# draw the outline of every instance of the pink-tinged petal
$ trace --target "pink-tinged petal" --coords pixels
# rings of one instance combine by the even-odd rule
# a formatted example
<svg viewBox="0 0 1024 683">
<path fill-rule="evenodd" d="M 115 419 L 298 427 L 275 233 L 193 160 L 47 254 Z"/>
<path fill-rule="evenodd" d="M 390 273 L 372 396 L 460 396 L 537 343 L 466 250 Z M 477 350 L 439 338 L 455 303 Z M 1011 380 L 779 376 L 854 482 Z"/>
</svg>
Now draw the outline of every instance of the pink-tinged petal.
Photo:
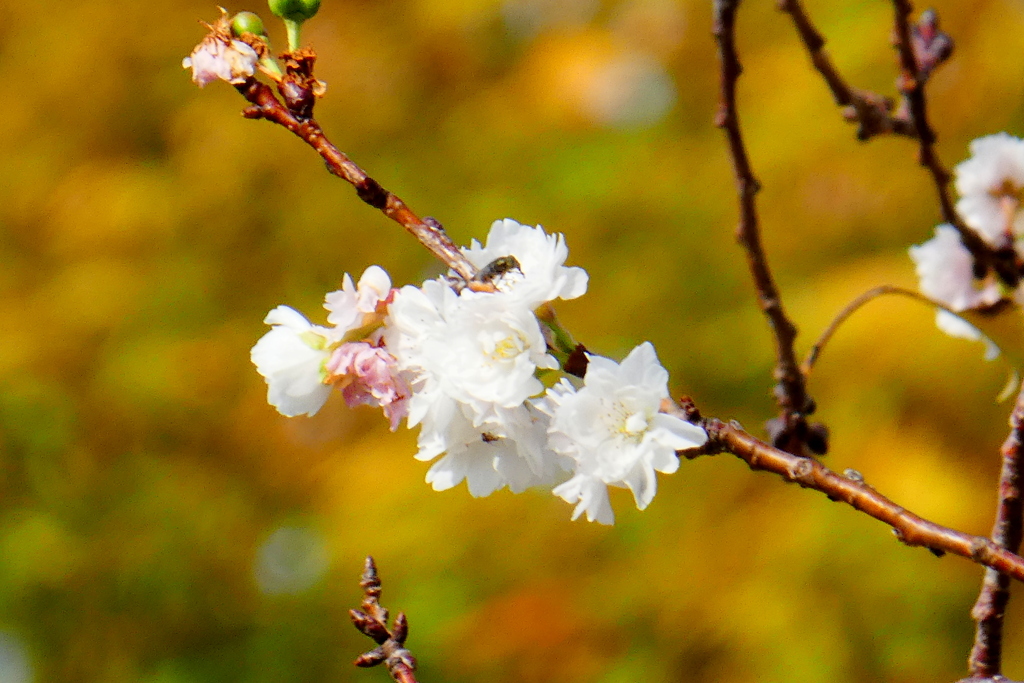
<svg viewBox="0 0 1024 683">
<path fill-rule="evenodd" d="M 396 360 L 383 348 L 373 346 L 365 342 L 345 343 L 335 349 L 327 362 L 328 381 L 339 385 L 346 402 L 350 407 L 367 404 L 382 407 L 393 431 L 397 428 L 398 422 L 408 414 L 408 401 L 412 393 L 398 370 Z"/>
<path fill-rule="evenodd" d="M 371 313 L 375 311 L 379 301 L 385 300 L 390 294 L 391 288 L 391 280 L 387 273 L 381 267 L 374 265 L 365 270 L 359 281 L 356 302 L 357 309 L 364 313 Z"/>
</svg>

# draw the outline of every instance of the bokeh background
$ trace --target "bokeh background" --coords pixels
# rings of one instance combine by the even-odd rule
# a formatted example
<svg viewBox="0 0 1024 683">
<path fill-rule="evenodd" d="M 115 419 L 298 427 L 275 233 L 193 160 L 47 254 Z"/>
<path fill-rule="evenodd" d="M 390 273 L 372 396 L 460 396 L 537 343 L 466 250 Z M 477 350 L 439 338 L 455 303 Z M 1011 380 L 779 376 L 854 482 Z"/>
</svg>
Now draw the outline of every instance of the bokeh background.
<svg viewBox="0 0 1024 683">
<path fill-rule="evenodd" d="M 268 310 L 284 302 L 323 322 L 322 295 L 375 262 L 404 284 L 438 272 L 428 253 L 326 171 L 314 153 L 281 128 L 239 117 L 243 99 L 221 82 L 199 91 L 180 65 L 218 9 L 199 0 L 19 3 L 1 0 L 0 65 L 5 73 L 0 149 L 0 683 L 59 681 L 190 683 L 221 681 L 385 681 L 384 670 L 354 670 L 350 661 L 370 644 L 347 623 L 364 555 L 378 558 L 389 608 L 406 610 L 423 681 L 619 682 L 634 681 L 952 681 L 962 675 L 974 628 L 968 615 L 982 572 L 969 562 L 902 547 L 882 524 L 723 456 L 684 463 L 643 514 L 617 494 L 615 527 L 569 521 L 570 506 L 544 492 L 471 499 L 464 487 L 437 494 L 422 482 L 427 466 L 413 459 L 414 433 L 389 433 L 378 411 L 346 408 L 336 395 L 315 418 L 284 419 L 265 403 L 265 385 L 247 359 Z M 620 358 L 641 340 L 653 340 L 678 394 L 691 393 L 707 414 L 738 419 L 757 434 L 772 413 L 770 339 L 732 235 L 737 213 L 723 137 L 713 126 L 717 79 L 709 3 L 686 0 L 328 0 L 304 33 L 329 88 L 317 115 L 337 145 L 423 215 L 437 216 L 460 243 L 484 237 L 492 220 L 509 217 L 566 234 L 572 260 L 592 276 L 586 297 L 557 305 L 564 323 L 595 352 Z M 915 284 L 906 248 L 931 236 L 938 215 L 932 187 L 907 139 L 857 143 L 773 2 L 749 2 L 740 11 L 741 113 L 757 175 L 765 242 L 804 352 L 840 306 L 875 284 Z M 875 487 L 922 515 L 973 533 L 988 534 L 1009 404 L 996 404 L 1008 366 L 983 362 L 980 346 L 939 335 L 931 311 L 912 301 L 876 301 L 841 329 L 809 384 L 834 437 L 828 465 L 859 470 Z M 998 131 L 1024 134 L 1024 5 L 1006 0 L 935 5 L 958 50 L 929 86 L 940 155 L 950 165 L 966 157 L 970 139 Z M 894 74 L 889 3 L 839 0 L 809 3 L 838 64 L 853 84 L 892 94 Z M 1006 673 L 1024 677 L 1024 597 L 1017 597 L 1009 615 Z M 262 6 L 244 5 L 264 15 L 279 46 L 284 33 Z"/>
</svg>

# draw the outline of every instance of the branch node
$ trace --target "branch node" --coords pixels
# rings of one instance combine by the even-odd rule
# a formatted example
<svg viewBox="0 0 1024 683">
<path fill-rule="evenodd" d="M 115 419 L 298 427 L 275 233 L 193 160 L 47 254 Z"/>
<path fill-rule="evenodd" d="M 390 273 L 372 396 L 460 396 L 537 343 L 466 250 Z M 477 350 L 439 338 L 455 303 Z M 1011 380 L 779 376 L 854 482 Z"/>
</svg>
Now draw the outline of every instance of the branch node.
<svg viewBox="0 0 1024 683">
<path fill-rule="evenodd" d="M 356 192 L 361 200 L 373 207 L 379 210 L 383 210 L 387 205 L 388 195 L 387 191 L 375 180 L 367 176 L 359 183 L 355 185 Z"/>
</svg>

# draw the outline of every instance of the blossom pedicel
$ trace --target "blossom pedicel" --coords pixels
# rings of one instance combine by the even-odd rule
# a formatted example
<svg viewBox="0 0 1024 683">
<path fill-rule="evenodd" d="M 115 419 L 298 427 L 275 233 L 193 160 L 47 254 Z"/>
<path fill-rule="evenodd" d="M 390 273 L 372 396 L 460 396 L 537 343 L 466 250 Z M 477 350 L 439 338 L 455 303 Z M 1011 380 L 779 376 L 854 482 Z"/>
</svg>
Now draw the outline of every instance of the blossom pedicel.
<svg viewBox="0 0 1024 683">
<path fill-rule="evenodd" d="M 481 271 L 498 261 L 511 267 L 492 269 L 494 292 L 460 287 L 454 274 L 393 290 L 387 273 L 377 266 L 368 267 L 356 286 L 346 274 L 341 289 L 325 296 L 329 327 L 315 326 L 289 307 L 277 307 L 265 320 L 274 327 L 254 346 L 251 357 L 268 384 L 268 401 L 284 415 L 314 414 L 324 403 L 332 385 L 338 387 L 349 405 L 380 405 L 394 431 L 404 416 L 408 427 L 420 426 L 417 459 L 434 462 L 425 477 L 435 490 L 447 490 L 465 481 L 471 496 L 485 496 L 504 486 L 515 492 L 543 485 L 576 506 L 574 519 L 585 511 L 589 520 L 610 524 L 614 521 L 606 487 L 629 487 L 640 510 L 646 508 L 656 492 L 656 472 L 671 473 L 679 467 L 675 451 L 704 444 L 707 435 L 700 428 L 658 411 L 662 401 L 668 398 L 667 375 L 649 342 L 638 347 L 620 364 L 588 353 L 589 368 L 579 390 L 567 378 L 548 391 L 538 375 L 560 369 L 535 310 L 553 299 L 573 299 L 585 293 L 588 279 L 582 268 L 564 266 L 568 252 L 563 237 L 507 219 L 493 224 L 484 246 L 475 241 L 463 253 Z"/>
</svg>

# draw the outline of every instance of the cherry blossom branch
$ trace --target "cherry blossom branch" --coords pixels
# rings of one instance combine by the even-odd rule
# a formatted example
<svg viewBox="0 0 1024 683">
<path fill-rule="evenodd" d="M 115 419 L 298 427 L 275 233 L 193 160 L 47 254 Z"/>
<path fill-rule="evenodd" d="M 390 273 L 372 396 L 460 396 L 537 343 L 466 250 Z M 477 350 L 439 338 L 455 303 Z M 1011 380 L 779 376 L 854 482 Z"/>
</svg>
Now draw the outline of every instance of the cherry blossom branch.
<svg viewBox="0 0 1024 683">
<path fill-rule="evenodd" d="M 1012 255 L 995 251 L 971 228 L 965 223 L 956 210 L 949 192 L 951 174 L 942 164 L 935 149 L 936 135 L 928 120 L 925 86 L 933 66 L 925 65 L 915 52 L 910 21 L 912 6 L 909 0 L 893 0 L 894 16 L 894 44 L 899 57 L 900 74 L 897 80 L 897 86 L 903 98 L 919 143 L 919 163 L 928 170 L 936 190 L 943 221 L 953 226 L 961 236 L 961 240 L 977 262 L 986 267 L 991 266 L 1008 285 L 1015 287 L 1021 277 Z M 922 28 L 937 33 L 937 20 L 931 12 L 915 29 L 920 33 Z"/>
<path fill-rule="evenodd" d="M 910 137 L 916 137 L 916 131 L 909 120 L 892 115 L 893 103 L 891 99 L 872 92 L 858 89 L 849 85 L 835 67 L 825 47 L 826 41 L 813 24 L 799 0 L 779 0 L 778 8 L 790 16 L 815 68 L 822 76 L 829 88 L 837 105 L 843 108 L 843 115 L 846 120 L 858 124 L 857 136 L 858 140 L 867 140 L 877 135 L 890 133 Z"/>
<path fill-rule="evenodd" d="M 408 634 L 408 622 L 403 612 L 398 614 L 391 629 L 387 628 L 388 610 L 381 606 L 379 600 L 382 591 L 381 584 L 373 558 L 368 556 L 365 561 L 360 583 L 364 596 L 360 610 L 350 610 L 350 616 L 357 629 L 377 643 L 377 647 L 370 651 L 359 656 L 354 662 L 357 667 L 371 667 L 383 663 L 396 683 L 417 683 L 414 672 L 416 667 L 416 662 L 410 651 L 403 646 Z"/>
<path fill-rule="evenodd" d="M 776 364 L 774 376 L 778 383 L 775 389 L 775 396 L 780 409 L 779 419 L 768 422 L 773 444 L 801 455 L 808 444 L 806 415 L 813 412 L 814 402 L 806 393 L 805 379 L 799 367 L 794 348 L 797 329 L 785 313 L 780 294 L 772 276 L 761 241 L 755 198 L 760 186 L 752 171 L 740 128 L 736 103 L 736 83 L 742 71 L 735 46 L 735 14 L 741 0 L 715 0 L 713 33 L 717 41 L 720 64 L 720 102 L 715 122 L 725 133 L 730 151 L 736 184 L 740 215 L 736 235 L 746 253 L 748 264 L 758 296 L 759 303 L 771 326 L 775 344 Z"/>
<path fill-rule="evenodd" d="M 476 269 L 448 236 L 439 222 L 429 217 L 421 219 L 398 197 L 384 188 L 328 140 L 316 119 L 300 117 L 279 101 L 270 87 L 253 77 L 235 87 L 253 105 L 242 112 L 247 118 L 264 119 L 285 127 L 313 148 L 324 160 L 330 172 L 353 185 L 360 199 L 401 225 L 440 260 L 467 281 L 471 281 L 476 274 Z M 302 96 L 289 93 L 288 99 L 302 101 Z"/>
<path fill-rule="evenodd" d="M 1001 448 L 1003 459 L 999 485 L 999 499 L 996 517 L 992 532 L 992 540 L 1005 549 L 1015 553 L 1019 552 L 1024 530 L 1024 502 L 1021 489 L 1021 451 L 1024 440 L 1024 389 L 1022 389 L 1010 418 L 1011 431 Z M 977 624 L 975 640 L 969 659 L 969 670 L 974 678 L 991 678 L 1001 675 L 1002 636 L 1005 610 L 1010 598 L 1010 577 L 987 568 L 979 595 L 971 613 Z"/>
<path fill-rule="evenodd" d="M 736 422 L 725 423 L 715 418 L 703 418 L 691 399 L 683 398 L 680 407 L 670 411 L 705 429 L 709 439 L 704 446 L 679 452 L 680 456 L 688 459 L 725 452 L 731 453 L 746 462 L 752 470 L 773 472 L 786 480 L 823 493 L 832 501 L 840 501 L 892 527 L 897 539 L 909 546 L 925 547 L 938 556 L 950 552 L 1024 582 L 1024 559 L 992 540 L 954 530 L 924 519 L 889 500 L 851 471 L 845 476 L 838 474 L 814 459 L 797 456 L 766 444 L 748 433 Z"/>
<path fill-rule="evenodd" d="M 1009 287 L 1016 287 L 1021 278 L 1022 264 L 1018 263 L 1012 249 L 997 250 L 988 245 L 977 232 L 966 224 L 956 210 L 949 191 L 950 173 L 942 164 L 935 150 L 936 136 L 927 119 L 927 102 L 924 90 L 925 84 L 932 71 L 952 54 L 953 41 L 938 29 L 938 18 L 932 10 L 925 12 L 917 25 L 910 27 L 909 18 L 912 9 L 909 0 L 893 0 L 895 16 L 894 42 L 898 52 L 901 72 L 896 83 L 905 103 L 893 114 L 891 100 L 878 94 L 853 88 L 841 76 L 824 48 L 826 40 L 814 26 L 799 0 L 779 0 L 778 8 L 790 16 L 816 70 L 822 75 L 845 119 L 858 124 L 857 139 L 866 140 L 877 135 L 889 133 L 919 139 L 919 163 L 929 171 L 936 189 L 942 220 L 955 228 L 983 274 L 991 267 Z"/>
<path fill-rule="evenodd" d="M 992 268 L 1004 283 L 1015 289 L 1021 278 L 1021 266 L 1012 247 L 994 250 L 975 230 L 968 226 L 956 210 L 949 191 L 951 175 L 941 162 L 935 149 L 936 135 L 928 122 L 925 85 L 933 69 L 952 53 L 952 40 L 938 30 L 938 20 L 933 10 L 927 11 L 913 28 L 910 24 L 911 4 L 908 0 L 893 0 L 894 16 L 894 44 L 899 56 L 900 74 L 896 81 L 919 142 L 919 164 L 927 169 L 933 180 L 939 202 L 942 219 L 957 230 L 964 245 L 975 259 L 980 274 Z"/>
</svg>

